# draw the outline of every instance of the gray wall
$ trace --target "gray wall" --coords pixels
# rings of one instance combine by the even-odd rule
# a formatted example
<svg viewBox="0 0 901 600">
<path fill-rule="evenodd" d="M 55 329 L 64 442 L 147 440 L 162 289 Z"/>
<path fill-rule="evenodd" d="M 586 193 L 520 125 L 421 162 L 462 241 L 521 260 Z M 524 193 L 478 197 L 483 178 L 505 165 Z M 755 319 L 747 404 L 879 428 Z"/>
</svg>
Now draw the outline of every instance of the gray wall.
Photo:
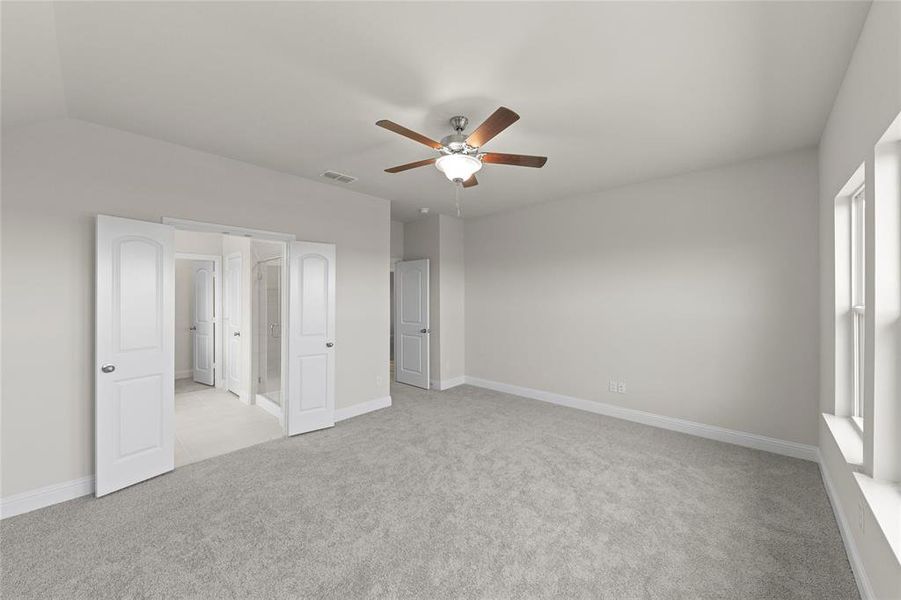
<svg viewBox="0 0 901 600">
<path fill-rule="evenodd" d="M 441 334 L 440 344 L 441 364 L 440 379 L 443 387 L 460 382 L 460 378 L 465 375 L 465 338 L 464 305 L 465 299 L 464 288 L 465 284 L 464 271 L 464 222 L 460 219 L 440 214 L 439 221 L 439 248 L 440 270 L 439 293 L 440 299 L 439 314 Z"/>
<path fill-rule="evenodd" d="M 18 129 L 3 136 L 2 223 L 2 496 L 9 495 L 93 474 L 94 332 L 94 216 L 99 213 L 153 221 L 168 216 L 292 233 L 302 240 L 333 242 L 337 244 L 337 408 L 388 396 L 388 326 L 389 203 L 383 200 L 116 130 L 74 120 L 61 120 Z"/>
<path fill-rule="evenodd" d="M 817 167 L 815 150 L 805 150 L 721 168 L 629 186 L 581 198 L 562 200 L 465 223 L 466 375 L 571 396 L 807 444 L 817 441 Z M 607 392 L 609 378 L 626 382 L 626 394 Z"/>
<path fill-rule="evenodd" d="M 406 224 L 404 228 L 404 260 L 430 258 L 430 375 L 433 387 L 443 388 L 460 383 L 465 374 L 464 315 L 464 225 L 461 219 L 443 215 L 431 214 Z"/>
<path fill-rule="evenodd" d="M 390 224 L 390 257 L 393 259 L 401 259 L 404 255 L 404 223 L 392 220 Z"/>
</svg>

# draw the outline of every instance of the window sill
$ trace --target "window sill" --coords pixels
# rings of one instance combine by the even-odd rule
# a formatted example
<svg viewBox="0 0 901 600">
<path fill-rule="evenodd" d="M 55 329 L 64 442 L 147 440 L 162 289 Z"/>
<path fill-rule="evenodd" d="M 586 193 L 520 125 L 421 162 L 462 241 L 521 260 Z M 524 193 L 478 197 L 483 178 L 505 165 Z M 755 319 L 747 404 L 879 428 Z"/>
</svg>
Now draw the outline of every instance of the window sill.
<svg viewBox="0 0 901 600">
<path fill-rule="evenodd" d="M 823 413 L 822 416 L 828 428 L 841 452 L 844 459 L 853 472 L 860 472 L 863 468 L 863 442 L 862 429 L 858 428 L 851 418 L 845 418 Z"/>
<path fill-rule="evenodd" d="M 824 413 L 822 416 L 845 461 L 848 466 L 860 492 L 897 561 L 901 564 L 901 484 L 875 480 L 863 473 L 863 439 L 862 430 L 852 418 L 838 417 Z"/>
<path fill-rule="evenodd" d="M 876 522 L 894 554 L 897 561 L 901 565 L 901 483 L 892 483 L 873 479 L 858 472 L 853 474 L 864 498 L 873 514 Z"/>
</svg>

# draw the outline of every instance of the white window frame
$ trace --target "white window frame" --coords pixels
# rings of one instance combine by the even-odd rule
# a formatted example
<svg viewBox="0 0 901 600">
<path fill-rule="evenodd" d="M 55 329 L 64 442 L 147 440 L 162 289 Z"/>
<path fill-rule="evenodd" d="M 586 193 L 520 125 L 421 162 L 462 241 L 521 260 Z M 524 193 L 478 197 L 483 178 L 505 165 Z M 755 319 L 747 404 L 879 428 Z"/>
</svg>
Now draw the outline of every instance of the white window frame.
<svg viewBox="0 0 901 600">
<path fill-rule="evenodd" d="M 865 184 L 862 184 L 851 196 L 850 275 L 852 332 L 853 383 L 851 419 L 859 430 L 863 431 L 864 424 L 865 340 L 866 306 L 865 295 L 865 223 L 866 207 Z"/>
</svg>

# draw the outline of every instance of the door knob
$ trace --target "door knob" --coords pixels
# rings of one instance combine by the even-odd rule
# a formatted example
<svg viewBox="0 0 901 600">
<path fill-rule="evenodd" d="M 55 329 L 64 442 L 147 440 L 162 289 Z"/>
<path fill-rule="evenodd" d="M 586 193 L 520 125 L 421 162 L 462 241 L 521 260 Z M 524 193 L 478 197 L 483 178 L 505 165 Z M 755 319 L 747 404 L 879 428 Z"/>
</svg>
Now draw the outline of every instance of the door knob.
<svg viewBox="0 0 901 600">
<path fill-rule="evenodd" d="M 189 331 L 196 331 L 197 329 L 197 327 L 195 326 L 193 326 L 189 328 Z"/>
<path fill-rule="evenodd" d="M 111 364 L 106 364 L 101 367 L 101 371 L 104 373 L 111 373 L 115 371 L 115 366 Z"/>
<path fill-rule="evenodd" d="M 428 332 L 428 330 L 424 328 L 420 330 L 421 331 L 419 332 L 424 334 Z"/>
<path fill-rule="evenodd" d="M 326 345 L 326 347 L 330 348 L 334 346 L 334 343 L 332 342 L 327 342 Z"/>
<path fill-rule="evenodd" d="M 233 334 L 234 337 L 240 337 L 240 335 L 241 335 L 239 331 L 235 331 Z"/>
</svg>

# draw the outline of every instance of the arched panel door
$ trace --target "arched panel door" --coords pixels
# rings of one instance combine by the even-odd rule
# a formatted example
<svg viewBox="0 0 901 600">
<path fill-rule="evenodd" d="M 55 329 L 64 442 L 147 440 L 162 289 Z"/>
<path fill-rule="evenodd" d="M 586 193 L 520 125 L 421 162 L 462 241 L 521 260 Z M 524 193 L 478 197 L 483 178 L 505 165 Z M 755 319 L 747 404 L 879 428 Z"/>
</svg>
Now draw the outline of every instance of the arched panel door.
<svg viewBox="0 0 901 600">
<path fill-rule="evenodd" d="M 288 434 L 292 435 L 334 426 L 335 385 L 335 246 L 331 243 L 293 242 L 290 247 L 289 292 L 289 321 L 287 398 Z"/>
<path fill-rule="evenodd" d="M 206 385 L 214 385 L 214 261 L 194 261 L 192 265 L 193 287 L 192 332 L 193 372 L 193 380 Z"/>
<path fill-rule="evenodd" d="M 174 469 L 174 230 L 171 226 L 101 215 L 97 217 L 96 290 L 96 395 L 95 399 L 96 439 L 96 495 L 100 496 Z"/>
<path fill-rule="evenodd" d="M 395 263 L 395 377 L 398 382 L 426 389 L 430 389 L 430 338 L 429 291 L 430 263 L 428 258 L 401 262 Z"/>
</svg>

